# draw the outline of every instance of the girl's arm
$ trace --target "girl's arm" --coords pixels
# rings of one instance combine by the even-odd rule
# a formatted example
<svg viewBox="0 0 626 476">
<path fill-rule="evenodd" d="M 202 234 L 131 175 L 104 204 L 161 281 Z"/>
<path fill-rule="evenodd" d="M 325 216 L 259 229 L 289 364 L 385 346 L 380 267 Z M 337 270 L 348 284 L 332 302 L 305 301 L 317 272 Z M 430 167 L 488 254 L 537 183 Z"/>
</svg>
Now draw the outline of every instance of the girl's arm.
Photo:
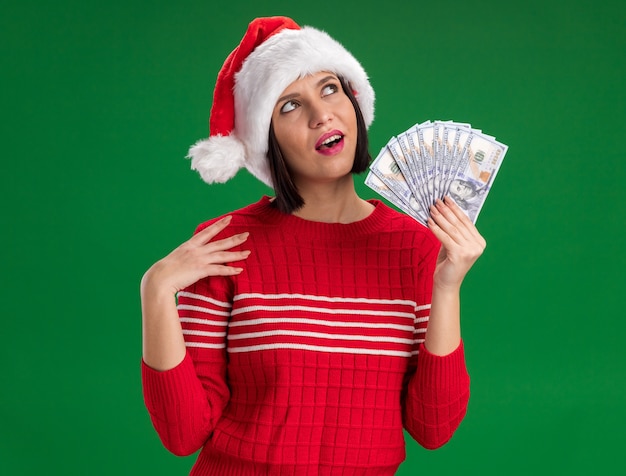
<svg viewBox="0 0 626 476">
<path fill-rule="evenodd" d="M 213 242 L 212 239 L 230 223 L 231 217 L 229 216 L 202 230 L 156 263 L 145 274 L 141 282 L 143 361 L 151 368 L 162 371 L 176 367 L 185 358 L 186 350 L 175 302 L 175 295 L 179 291 L 207 276 L 227 276 L 239 274 L 243 269 L 225 265 L 224 263 L 244 260 L 249 255 L 249 251 L 230 252 L 228 250 L 244 242 L 249 234 L 244 233 Z"/>
<path fill-rule="evenodd" d="M 451 199 L 446 198 L 445 203 L 439 199 L 431 209 L 431 217 L 428 222 L 430 229 L 442 244 L 433 277 L 432 306 L 425 341 L 425 345 L 429 352 L 436 355 L 446 355 L 451 353 L 459 346 L 461 338 L 460 319 L 460 290 L 462 282 L 466 274 L 485 249 L 486 243 L 474 225 L 456 204 Z"/>
<path fill-rule="evenodd" d="M 225 378 L 226 368 L 225 345 L 213 344 L 207 348 L 193 348 L 188 351 L 183 336 L 183 329 L 176 304 L 176 293 L 185 289 L 179 296 L 179 302 L 188 310 L 180 311 L 187 314 L 201 311 L 202 316 L 221 316 L 225 313 L 202 299 L 215 293 L 221 295 L 225 305 L 227 300 L 223 287 L 224 281 L 217 278 L 239 274 L 243 269 L 223 264 L 243 260 L 249 255 L 249 251 L 228 251 L 247 240 L 247 232 L 219 240 L 212 241 L 230 222 L 230 216 L 210 225 L 156 263 L 145 273 L 141 285 L 141 294 L 143 321 L 143 348 L 142 379 L 144 400 L 154 426 L 166 448 L 176 455 L 188 455 L 194 453 L 205 443 L 229 398 L 229 392 Z M 212 280 L 201 279 L 212 275 Z"/>
<path fill-rule="evenodd" d="M 430 228 L 441 244 L 434 272 L 430 314 L 424 342 L 420 349 L 415 368 L 408 378 L 403 408 L 404 425 L 411 436 L 424 447 L 434 449 L 443 445 L 451 438 L 465 415 L 469 396 L 469 378 L 466 368 L 460 328 L 460 286 L 466 274 L 485 248 L 485 241 L 468 218 L 452 200 L 446 198 L 445 202 L 439 201 L 431 209 Z"/>
</svg>

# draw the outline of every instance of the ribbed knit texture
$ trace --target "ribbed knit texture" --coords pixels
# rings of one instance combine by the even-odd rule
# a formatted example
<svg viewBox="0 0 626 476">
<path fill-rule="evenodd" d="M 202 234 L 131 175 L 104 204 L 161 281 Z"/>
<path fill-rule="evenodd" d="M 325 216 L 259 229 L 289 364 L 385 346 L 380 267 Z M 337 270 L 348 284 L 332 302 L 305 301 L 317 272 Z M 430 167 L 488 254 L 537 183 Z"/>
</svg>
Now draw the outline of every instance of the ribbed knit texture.
<svg viewBox="0 0 626 476">
<path fill-rule="evenodd" d="M 431 355 L 423 346 L 430 308 L 432 276 L 439 245 L 432 233 L 412 219 L 374 200 L 375 211 L 364 220 L 349 224 L 330 224 L 307 221 L 275 210 L 266 198 L 235 213 L 223 237 L 246 231 L 251 234 L 241 249 L 252 249 L 251 255 L 238 265 L 245 269 L 238 277 L 207 277 L 178 294 L 178 307 L 188 354 L 178 367 L 161 373 L 142 364 L 145 402 L 155 427 L 165 446 L 175 454 L 187 455 L 203 447 L 191 475 L 202 475 L 393 475 L 405 456 L 404 428 L 425 448 L 436 448 L 448 441 L 464 416 L 469 395 L 469 383 L 462 346 L 446 357 Z"/>
</svg>

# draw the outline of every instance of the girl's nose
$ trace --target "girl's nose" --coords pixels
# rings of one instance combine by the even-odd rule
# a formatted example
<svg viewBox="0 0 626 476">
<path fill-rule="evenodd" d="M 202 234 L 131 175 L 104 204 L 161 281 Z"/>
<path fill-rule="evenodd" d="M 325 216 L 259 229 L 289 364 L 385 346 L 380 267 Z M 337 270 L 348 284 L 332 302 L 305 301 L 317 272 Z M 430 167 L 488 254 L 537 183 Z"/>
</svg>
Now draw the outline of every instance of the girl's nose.
<svg viewBox="0 0 626 476">
<path fill-rule="evenodd" d="M 310 110 L 310 119 L 309 124 L 311 128 L 317 128 L 327 123 L 332 117 L 332 113 L 328 105 L 320 101 L 315 103 L 311 105 Z"/>
</svg>

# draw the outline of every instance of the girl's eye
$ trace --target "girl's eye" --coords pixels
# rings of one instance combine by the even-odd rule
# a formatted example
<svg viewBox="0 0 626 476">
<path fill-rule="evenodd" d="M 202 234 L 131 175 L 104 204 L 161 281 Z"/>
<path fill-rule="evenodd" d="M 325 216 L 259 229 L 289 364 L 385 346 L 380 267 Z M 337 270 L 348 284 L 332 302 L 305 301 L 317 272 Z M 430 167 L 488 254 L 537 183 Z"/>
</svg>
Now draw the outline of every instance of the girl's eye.
<svg viewBox="0 0 626 476">
<path fill-rule="evenodd" d="M 322 92 L 322 96 L 325 96 L 336 93 L 338 90 L 338 86 L 334 84 L 328 84 L 323 87 Z"/>
<path fill-rule="evenodd" d="M 286 113 L 294 110 L 299 105 L 293 101 L 288 101 L 280 108 L 281 113 Z"/>
</svg>

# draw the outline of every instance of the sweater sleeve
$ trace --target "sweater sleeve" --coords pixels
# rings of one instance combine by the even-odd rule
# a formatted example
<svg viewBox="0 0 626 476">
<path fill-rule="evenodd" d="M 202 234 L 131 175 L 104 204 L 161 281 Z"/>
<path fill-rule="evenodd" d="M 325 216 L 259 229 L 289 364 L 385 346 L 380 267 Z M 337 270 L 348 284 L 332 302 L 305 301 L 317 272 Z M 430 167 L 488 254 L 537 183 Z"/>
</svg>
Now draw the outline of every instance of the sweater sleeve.
<svg viewBox="0 0 626 476">
<path fill-rule="evenodd" d="M 226 330 L 231 305 L 222 279 L 211 279 L 210 289 L 207 280 L 200 281 L 178 294 L 178 310 L 187 350 L 185 357 L 179 365 L 167 371 L 156 371 L 142 361 L 142 380 L 145 405 L 150 415 L 153 425 L 165 447 L 174 454 L 181 456 L 189 455 L 200 449 L 211 435 L 216 423 L 228 401 L 230 395 L 226 380 Z"/>
<path fill-rule="evenodd" d="M 419 248 L 419 263 L 416 269 L 416 297 L 415 342 L 413 354 L 405 377 L 403 393 L 403 421 L 406 430 L 419 444 L 428 449 L 436 449 L 449 441 L 465 415 L 469 398 L 469 379 L 465 362 L 463 342 L 452 352 L 444 357 L 429 353 L 424 344 L 424 337 L 426 332 L 432 294 L 432 279 L 440 246 L 434 235 L 428 234 L 429 239 L 425 240 Z"/>
<path fill-rule="evenodd" d="M 428 449 L 435 449 L 447 443 L 461 422 L 465 415 L 469 398 L 469 386 L 470 382 L 465 363 L 463 344 L 462 341 L 458 348 L 446 356 L 439 356 L 429 353 L 423 344 L 420 344 L 419 356 L 415 373 L 409 378 L 403 408 L 403 417 L 406 430 L 419 444 Z"/>
</svg>

